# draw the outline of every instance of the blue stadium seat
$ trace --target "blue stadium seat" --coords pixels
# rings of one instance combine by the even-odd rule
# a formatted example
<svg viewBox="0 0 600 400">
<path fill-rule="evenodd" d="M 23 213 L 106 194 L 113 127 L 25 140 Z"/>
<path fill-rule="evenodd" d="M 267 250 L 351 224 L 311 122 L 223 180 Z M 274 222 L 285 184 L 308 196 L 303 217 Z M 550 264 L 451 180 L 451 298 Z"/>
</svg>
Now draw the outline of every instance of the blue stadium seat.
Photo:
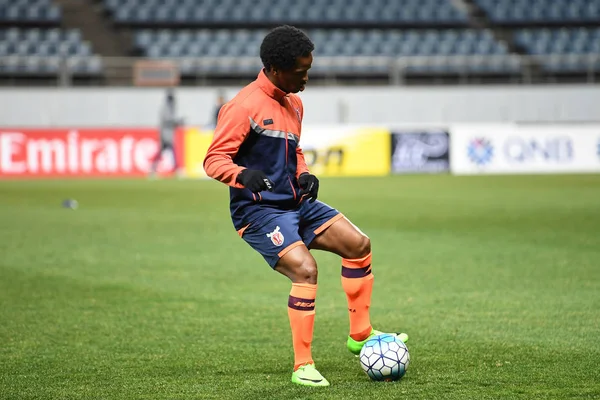
<svg viewBox="0 0 600 400">
<path fill-rule="evenodd" d="M 573 29 L 564 28 L 560 29 L 523 29 L 515 31 L 514 36 L 515 43 L 522 47 L 529 54 L 541 56 L 540 61 L 543 67 L 549 72 L 585 72 L 591 70 L 600 71 L 599 63 L 593 64 L 593 60 L 598 58 L 600 47 L 600 28 L 577 28 Z"/>
<path fill-rule="evenodd" d="M 101 63 L 99 58 L 93 55 L 90 44 L 82 39 L 80 31 L 76 30 L 61 30 L 57 28 L 14 28 L 0 29 L 0 56 L 11 56 L 12 61 L 3 63 L 2 71 L 6 72 L 29 75 L 53 73 L 57 71 L 60 57 L 77 58 L 77 63 L 87 67 L 78 66 L 78 71 L 93 74 L 101 74 Z"/>
<path fill-rule="evenodd" d="M 292 23 L 297 24 L 304 23 L 325 24 L 323 23 L 368 24 L 386 23 L 390 24 L 401 23 L 413 25 L 446 24 L 465 25 L 467 21 L 467 14 L 455 6 L 451 0 L 405 1 L 378 1 L 340 0 L 282 1 L 276 2 L 259 0 L 250 3 L 226 0 L 218 1 L 206 0 L 202 1 L 184 0 L 179 1 L 171 0 L 104 0 L 105 8 L 117 23 L 135 25 L 156 23 L 177 25 L 199 23 L 216 23 L 245 24 L 249 22 L 260 23 Z"/>
<path fill-rule="evenodd" d="M 48 0 L 31 1 L 17 0 L 8 1 L 4 0 L 0 4 L 0 23 L 13 25 L 28 24 L 58 24 L 61 19 L 61 15 L 60 8 L 53 4 Z"/>
<path fill-rule="evenodd" d="M 342 72 L 367 71 L 366 64 L 360 61 L 369 57 L 458 56 L 504 56 L 506 60 L 472 66 L 474 70 L 489 72 L 517 72 L 521 65 L 512 58 L 508 57 L 508 50 L 505 44 L 496 40 L 491 32 L 468 29 L 427 30 L 367 29 L 313 29 L 307 31 L 316 46 L 315 53 L 317 61 L 320 57 L 351 57 L 357 65 L 340 63 L 337 68 Z M 253 30 L 243 29 L 227 30 L 223 29 L 177 30 L 160 29 L 156 30 L 141 29 L 134 36 L 134 43 L 138 51 L 151 58 L 169 57 L 173 58 L 196 57 L 239 57 L 246 56 L 258 61 L 258 49 L 266 30 L 262 29 Z M 414 66 L 415 71 L 431 69 L 452 70 L 452 66 L 436 65 L 429 67 Z M 186 70 L 191 71 L 192 67 L 188 65 Z M 229 72 L 234 67 L 226 67 Z"/>
<path fill-rule="evenodd" d="M 562 24 L 569 23 L 573 24 L 582 23 L 597 23 L 600 19 L 600 0 L 505 0 L 501 1 L 487 0 L 475 0 L 476 4 L 486 13 L 491 21 L 500 24 L 542 24 L 547 23 Z"/>
</svg>

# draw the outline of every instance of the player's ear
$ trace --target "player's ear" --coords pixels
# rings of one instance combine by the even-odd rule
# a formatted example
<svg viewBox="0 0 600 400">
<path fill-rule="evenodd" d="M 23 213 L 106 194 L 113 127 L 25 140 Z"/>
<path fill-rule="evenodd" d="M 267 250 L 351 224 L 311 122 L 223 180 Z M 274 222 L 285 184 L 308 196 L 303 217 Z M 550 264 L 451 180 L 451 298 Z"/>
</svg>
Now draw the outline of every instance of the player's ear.
<svg viewBox="0 0 600 400">
<path fill-rule="evenodd" d="M 272 71 L 273 75 L 278 76 L 280 72 L 279 69 L 273 66 L 271 66 L 271 73 Z"/>
</svg>

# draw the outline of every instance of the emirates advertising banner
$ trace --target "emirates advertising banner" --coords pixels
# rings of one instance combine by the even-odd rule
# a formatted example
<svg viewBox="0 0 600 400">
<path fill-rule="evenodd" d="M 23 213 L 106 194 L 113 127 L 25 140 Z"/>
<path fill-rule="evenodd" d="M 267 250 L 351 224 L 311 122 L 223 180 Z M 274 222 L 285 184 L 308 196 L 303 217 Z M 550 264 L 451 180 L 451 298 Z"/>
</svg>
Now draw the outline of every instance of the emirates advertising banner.
<svg viewBox="0 0 600 400">
<path fill-rule="evenodd" d="M 457 175 L 472 174 L 534 174 L 575 173 L 600 173 L 600 125 L 529 125 L 507 124 L 478 124 L 476 125 L 459 125 L 451 127 L 451 149 L 450 156 L 452 173 Z"/>
<path fill-rule="evenodd" d="M 118 177 L 143 177 L 148 173 L 152 160 L 159 148 L 158 131 L 152 128 L 102 128 L 94 129 L 84 128 L 40 129 L 0 128 L 0 178 Z M 304 126 L 301 142 L 307 163 L 312 172 L 321 176 L 379 176 L 389 174 L 391 153 L 390 133 L 388 128 L 358 127 L 338 125 L 316 126 Z M 213 135 L 213 131 L 187 126 L 177 132 L 175 144 L 178 162 L 189 178 L 207 178 L 203 168 L 203 160 Z M 157 171 L 162 175 L 169 175 L 174 169 L 174 155 L 168 153 L 163 155 Z"/>
<path fill-rule="evenodd" d="M 148 173 L 153 158 L 157 153 L 159 145 L 157 129 L 122 129 L 12 129 L 0 128 L 0 178 L 57 177 L 130 177 L 143 176 Z M 158 174 L 166 174 L 172 172 L 174 165 L 174 154 L 164 155 L 158 166 Z M 175 140 L 181 144 L 182 139 L 179 137 Z"/>
</svg>

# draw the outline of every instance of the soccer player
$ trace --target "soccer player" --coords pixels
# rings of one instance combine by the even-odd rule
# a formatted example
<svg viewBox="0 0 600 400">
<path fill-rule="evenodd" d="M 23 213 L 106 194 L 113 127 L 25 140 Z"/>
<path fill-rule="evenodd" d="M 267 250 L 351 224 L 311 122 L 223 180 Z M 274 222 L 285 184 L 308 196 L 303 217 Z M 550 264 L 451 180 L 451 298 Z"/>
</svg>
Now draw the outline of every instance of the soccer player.
<svg viewBox="0 0 600 400">
<path fill-rule="evenodd" d="M 317 199 L 320 181 L 308 169 L 300 145 L 303 105 L 296 93 L 304 90 L 313 59 L 314 44 L 303 32 L 286 24 L 271 30 L 264 38 L 260 48 L 260 56 L 264 66 L 256 80 L 245 87 L 221 109 L 213 140 L 203 161 L 207 175 L 230 186 L 230 209 L 233 224 L 239 235 L 254 249 L 259 252 L 273 269 L 289 278 L 292 282 L 288 302 L 288 313 L 292 335 L 294 354 L 294 369 L 291 382 L 309 386 L 328 386 L 329 382 L 316 370 L 311 353 L 317 286 L 317 265 L 309 250 L 325 250 L 341 256 L 341 282 L 347 298 L 350 324 L 347 348 L 356 356 L 369 337 L 380 333 L 371 326 L 369 311 L 373 281 L 371 270 L 371 244 L 369 238 L 338 211 Z M 401 332 L 398 337 L 405 342 L 409 337 Z"/>
<path fill-rule="evenodd" d="M 153 177 L 156 175 L 158 165 L 165 150 L 169 150 L 172 152 L 174 163 L 174 171 L 179 175 L 181 174 L 178 165 L 175 143 L 175 135 L 178 127 L 183 124 L 183 120 L 176 117 L 176 103 L 174 94 L 172 90 L 168 90 L 165 103 L 161 111 L 160 124 L 160 143 L 159 148 L 156 154 L 153 158 L 150 168 L 150 176 Z"/>
</svg>

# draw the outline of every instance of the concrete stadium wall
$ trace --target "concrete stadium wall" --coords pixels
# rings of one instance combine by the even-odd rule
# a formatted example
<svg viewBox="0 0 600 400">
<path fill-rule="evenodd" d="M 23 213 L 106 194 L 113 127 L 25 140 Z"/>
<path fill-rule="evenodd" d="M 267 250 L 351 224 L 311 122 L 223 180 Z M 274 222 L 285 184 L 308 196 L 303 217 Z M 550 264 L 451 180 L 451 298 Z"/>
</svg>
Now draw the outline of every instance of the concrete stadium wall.
<svg viewBox="0 0 600 400">
<path fill-rule="evenodd" d="M 458 87 L 308 87 L 307 91 L 301 94 L 305 105 L 305 124 L 347 123 L 368 124 L 401 123 L 516 122 L 562 123 L 600 121 L 600 86 L 586 85 L 569 85 L 565 86 L 492 86 Z M 164 96 L 164 90 L 152 88 L 9 88 L 0 90 L 0 127 L 38 127 L 155 126 L 158 122 L 158 112 Z M 177 88 L 178 113 L 185 118 L 187 124 L 200 125 L 210 125 L 218 89 L 210 88 L 186 88 Z M 228 97 L 237 93 L 238 87 L 221 88 Z"/>
</svg>

